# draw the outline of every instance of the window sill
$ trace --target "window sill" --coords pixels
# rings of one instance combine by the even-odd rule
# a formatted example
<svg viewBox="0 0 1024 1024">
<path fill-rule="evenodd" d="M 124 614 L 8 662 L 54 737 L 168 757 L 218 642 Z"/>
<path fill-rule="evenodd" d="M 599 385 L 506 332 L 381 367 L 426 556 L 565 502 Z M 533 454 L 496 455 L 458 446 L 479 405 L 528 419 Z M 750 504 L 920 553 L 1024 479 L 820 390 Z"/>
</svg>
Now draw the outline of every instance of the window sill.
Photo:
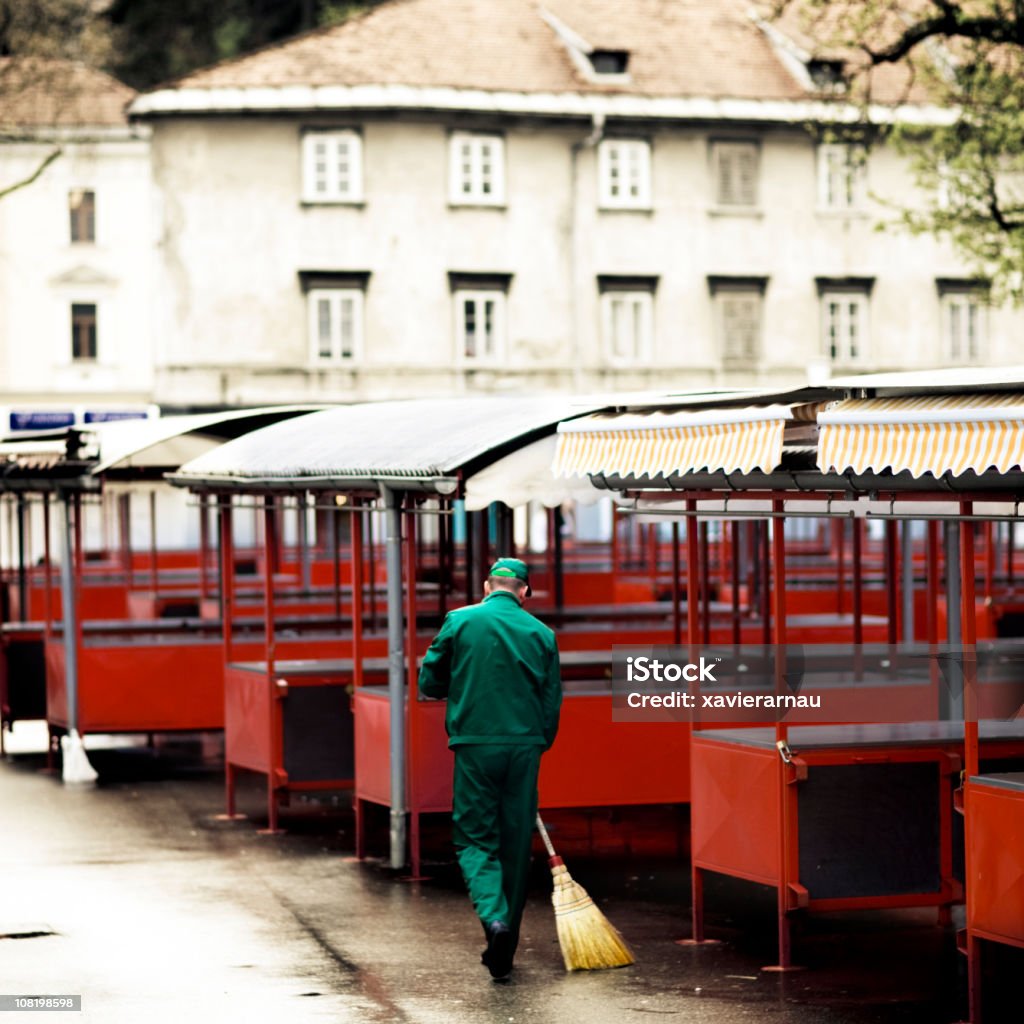
<svg viewBox="0 0 1024 1024">
<path fill-rule="evenodd" d="M 832 208 L 819 206 L 814 210 L 817 216 L 829 219 L 867 219 L 870 215 L 867 211 L 861 208 Z"/>
<path fill-rule="evenodd" d="M 305 208 L 332 207 L 348 207 L 358 209 L 364 209 L 367 203 L 362 199 L 300 199 L 300 207 Z"/>
<path fill-rule="evenodd" d="M 598 213 L 627 214 L 637 214 L 649 216 L 653 215 L 655 209 L 650 205 L 623 206 L 599 204 L 598 209 Z"/>
<path fill-rule="evenodd" d="M 709 216 L 718 218 L 733 217 L 749 219 L 763 219 L 764 215 L 764 211 L 761 207 L 732 206 L 716 205 L 708 207 L 707 211 Z"/>
<path fill-rule="evenodd" d="M 449 200 L 447 204 L 449 210 L 488 210 L 502 212 L 507 211 L 507 204 L 505 201 L 497 202 L 489 202 L 482 200 L 459 201 Z"/>
</svg>

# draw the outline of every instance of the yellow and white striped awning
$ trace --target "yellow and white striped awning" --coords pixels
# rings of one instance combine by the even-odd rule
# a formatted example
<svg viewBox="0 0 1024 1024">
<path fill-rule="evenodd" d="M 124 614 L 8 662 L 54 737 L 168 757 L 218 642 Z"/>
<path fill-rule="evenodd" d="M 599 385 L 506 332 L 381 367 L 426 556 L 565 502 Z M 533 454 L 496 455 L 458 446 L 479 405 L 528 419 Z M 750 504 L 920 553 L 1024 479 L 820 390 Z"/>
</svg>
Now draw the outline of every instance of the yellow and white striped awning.
<svg viewBox="0 0 1024 1024">
<path fill-rule="evenodd" d="M 823 471 L 909 471 L 914 479 L 928 473 L 937 477 L 947 473 L 957 476 L 971 469 L 980 474 L 992 468 L 1001 473 L 1021 466 L 1024 455 L 1024 395 L 969 395 L 907 398 L 853 399 L 841 401 L 819 415 L 818 467 Z"/>
<path fill-rule="evenodd" d="M 594 415 L 559 424 L 558 445 L 553 465 L 554 476 L 612 475 L 625 477 L 664 476 L 701 471 L 749 472 L 759 469 L 769 473 L 780 465 L 785 424 L 795 417 L 791 405 L 647 414 Z"/>
</svg>

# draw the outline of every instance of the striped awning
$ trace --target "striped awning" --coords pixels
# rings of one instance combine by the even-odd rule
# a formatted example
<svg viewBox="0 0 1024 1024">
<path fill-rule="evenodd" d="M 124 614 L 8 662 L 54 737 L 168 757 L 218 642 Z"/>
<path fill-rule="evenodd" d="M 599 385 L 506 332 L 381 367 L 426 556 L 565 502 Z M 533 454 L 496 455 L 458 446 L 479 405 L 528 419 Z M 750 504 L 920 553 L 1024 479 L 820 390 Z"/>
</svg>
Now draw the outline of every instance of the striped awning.
<svg viewBox="0 0 1024 1024">
<path fill-rule="evenodd" d="M 560 424 L 553 473 L 559 477 L 598 475 L 627 477 L 666 476 L 701 471 L 749 472 L 759 469 L 769 473 L 780 465 L 785 423 L 795 418 L 793 408 L 785 404 L 760 407 L 646 414 L 598 414 Z"/>
<path fill-rule="evenodd" d="M 1024 396 L 999 394 L 845 400 L 819 414 L 818 466 L 823 472 L 851 470 L 856 472 L 909 471 L 914 479 L 928 473 L 937 477 L 947 473 L 957 477 L 970 469 L 980 474 L 992 468 L 1001 473 L 1020 467 L 1024 458 Z"/>
</svg>

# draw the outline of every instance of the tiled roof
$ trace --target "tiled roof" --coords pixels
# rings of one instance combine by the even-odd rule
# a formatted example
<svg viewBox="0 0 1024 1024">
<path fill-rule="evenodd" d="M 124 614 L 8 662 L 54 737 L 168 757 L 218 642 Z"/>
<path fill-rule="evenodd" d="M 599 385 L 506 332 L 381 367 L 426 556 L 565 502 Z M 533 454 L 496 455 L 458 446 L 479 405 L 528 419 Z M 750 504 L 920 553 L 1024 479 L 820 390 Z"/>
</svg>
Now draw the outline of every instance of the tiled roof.
<svg viewBox="0 0 1024 1024">
<path fill-rule="evenodd" d="M 39 59 L 19 59 L 4 57 L 0 59 L 0 129 L 55 127 L 110 127 L 126 125 L 126 108 L 136 94 L 132 89 L 99 70 L 71 62 Z"/>
<path fill-rule="evenodd" d="M 188 75 L 162 89 L 213 89 L 253 87 L 393 85 L 539 93 L 624 93 L 645 96 L 683 96 L 773 100 L 802 99 L 808 94 L 781 59 L 775 47 L 749 16 L 749 0 L 424 0 L 393 0 L 339 25 L 318 30 Z M 581 72 L 548 15 L 596 49 L 629 50 L 628 81 L 599 83 Z"/>
</svg>

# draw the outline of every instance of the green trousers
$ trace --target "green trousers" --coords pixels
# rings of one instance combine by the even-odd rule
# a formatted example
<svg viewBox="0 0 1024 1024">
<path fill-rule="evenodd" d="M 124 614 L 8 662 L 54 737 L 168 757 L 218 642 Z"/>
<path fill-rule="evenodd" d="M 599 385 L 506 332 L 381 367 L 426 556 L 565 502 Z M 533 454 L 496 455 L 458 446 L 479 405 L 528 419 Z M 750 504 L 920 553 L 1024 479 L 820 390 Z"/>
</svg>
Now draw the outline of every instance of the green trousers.
<svg viewBox="0 0 1024 1024">
<path fill-rule="evenodd" d="M 513 933 L 513 949 L 518 942 L 520 924 L 526 897 L 533 829 L 537 808 L 537 779 L 542 750 L 540 746 L 488 745 L 461 745 L 453 748 L 455 756 L 453 806 L 454 840 L 458 859 L 475 910 L 484 928 L 497 919 L 504 921 Z"/>
</svg>

